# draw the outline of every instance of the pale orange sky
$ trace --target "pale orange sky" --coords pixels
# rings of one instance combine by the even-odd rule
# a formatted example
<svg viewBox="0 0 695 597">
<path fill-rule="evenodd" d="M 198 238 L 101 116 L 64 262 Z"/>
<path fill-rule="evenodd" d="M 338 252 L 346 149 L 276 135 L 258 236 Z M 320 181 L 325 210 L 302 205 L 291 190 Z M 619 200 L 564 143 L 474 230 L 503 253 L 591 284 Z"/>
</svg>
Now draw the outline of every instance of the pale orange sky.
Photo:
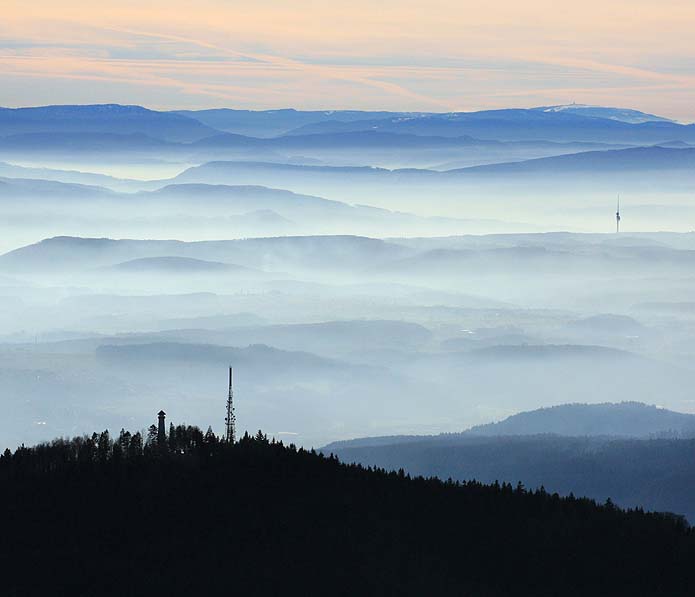
<svg viewBox="0 0 695 597">
<path fill-rule="evenodd" d="M 345 108 L 441 111 L 557 104 L 572 102 L 632 107 L 686 121 L 695 121 L 695 0 L 528 1 L 434 0 L 327 1 L 227 0 L 91 0 L 2 0 L 0 31 L 0 105 L 11 106 L 62 103 L 120 102 L 141 104 L 156 108 L 227 106 L 249 108 Z"/>
</svg>

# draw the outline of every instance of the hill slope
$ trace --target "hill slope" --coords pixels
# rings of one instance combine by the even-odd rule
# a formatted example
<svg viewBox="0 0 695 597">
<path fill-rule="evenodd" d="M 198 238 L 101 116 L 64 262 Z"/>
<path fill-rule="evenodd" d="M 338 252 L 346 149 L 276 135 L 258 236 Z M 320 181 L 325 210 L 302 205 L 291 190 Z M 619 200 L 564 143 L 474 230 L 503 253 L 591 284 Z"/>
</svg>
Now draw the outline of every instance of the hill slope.
<svg viewBox="0 0 695 597">
<path fill-rule="evenodd" d="M 695 415 L 680 413 L 635 402 L 625 402 L 617 404 L 608 403 L 600 404 L 569 404 L 540 409 L 511 416 L 501 422 L 473 427 L 465 434 L 490 436 L 509 435 L 530 435 L 548 433 L 569 436 L 610 436 L 643 437 L 671 434 L 695 434 Z"/>
<path fill-rule="evenodd" d="M 271 443 L 260 434 L 230 446 L 195 428 L 173 427 L 161 443 L 152 437 L 143 450 L 141 436 L 122 433 L 115 444 L 106 433 L 17 451 L 0 457 L 0 523 L 3 529 L 0 553 L 4 566 L 3 587 L 6 596 L 44 595 L 58 586 L 64 594 L 122 595 L 126 584 L 129 594 L 165 595 L 222 594 L 230 589 L 248 594 L 417 595 L 495 596 L 500 595 L 688 595 L 695 577 L 690 563 L 695 555 L 695 535 L 677 518 L 600 507 L 586 500 L 562 499 L 544 492 L 532 493 L 509 486 L 455 485 L 342 465 L 335 460 Z M 41 562 L 41 574 L 35 574 L 37 560 Z"/>
</svg>

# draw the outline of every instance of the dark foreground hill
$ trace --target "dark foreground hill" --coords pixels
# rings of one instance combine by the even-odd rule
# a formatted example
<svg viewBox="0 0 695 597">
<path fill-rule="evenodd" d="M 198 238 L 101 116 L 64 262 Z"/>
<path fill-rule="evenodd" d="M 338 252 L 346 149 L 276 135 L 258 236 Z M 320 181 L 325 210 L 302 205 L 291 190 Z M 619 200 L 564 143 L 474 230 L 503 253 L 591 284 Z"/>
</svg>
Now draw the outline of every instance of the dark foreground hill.
<svg viewBox="0 0 695 597">
<path fill-rule="evenodd" d="M 5 453 L 0 459 L 0 555 L 3 595 L 228 595 L 474 595 L 478 597 L 504 595 L 612 595 L 689 595 L 694 581 L 695 534 L 677 517 L 622 511 L 613 506 L 502 485 L 456 484 L 340 464 L 337 460 L 268 441 L 261 435 L 229 446 L 193 427 L 171 429 L 165 445 L 158 445 L 155 433 L 143 448 L 141 436 L 123 433 L 114 444 L 107 433 Z"/>
</svg>

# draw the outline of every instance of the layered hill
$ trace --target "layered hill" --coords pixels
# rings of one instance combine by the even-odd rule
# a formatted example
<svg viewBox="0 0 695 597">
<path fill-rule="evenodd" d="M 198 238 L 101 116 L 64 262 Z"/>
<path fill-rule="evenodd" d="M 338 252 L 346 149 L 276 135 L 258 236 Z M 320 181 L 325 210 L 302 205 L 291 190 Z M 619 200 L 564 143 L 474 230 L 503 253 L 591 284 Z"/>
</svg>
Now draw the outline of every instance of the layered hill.
<svg viewBox="0 0 695 597">
<path fill-rule="evenodd" d="M 29 178 L 0 178 L 0 198 L 6 205 L 11 204 L 17 200 L 23 200 L 30 199 L 39 201 L 43 204 L 53 202 L 57 199 L 68 200 L 72 202 L 111 199 L 118 197 L 114 192 L 102 187 L 91 184 L 86 184 Z"/>
<path fill-rule="evenodd" d="M 252 274 L 257 273 L 247 268 L 232 264 L 185 257 L 162 256 L 162 257 L 141 258 L 123 262 L 105 269 L 114 272 L 136 274 L 184 274 L 188 275 L 202 273 L 231 273 Z"/>
<path fill-rule="evenodd" d="M 266 185 L 301 193 L 325 195 L 342 200 L 352 200 L 367 193 L 380 193 L 379 201 L 373 200 L 375 205 L 386 205 L 387 198 L 398 197 L 401 202 L 413 196 L 422 198 L 423 193 L 444 192 L 443 199 L 455 193 L 461 203 L 461 196 L 477 196 L 482 187 L 487 192 L 504 192 L 508 199 L 509 193 L 533 190 L 545 193 L 581 189 L 594 193 L 598 187 L 612 193 L 616 190 L 642 192 L 647 188 L 662 191 L 683 191 L 691 186 L 694 180 L 695 148 L 652 147 L 582 152 L 445 170 L 421 168 L 383 168 L 364 166 L 342 166 L 293 164 L 262 161 L 216 161 L 189 168 L 172 179 L 157 184 L 200 183 L 238 185 Z M 442 204 L 442 208 L 452 209 L 449 204 Z M 401 204 L 413 209 L 411 202 Z"/>
<path fill-rule="evenodd" d="M 366 235 L 423 233 L 449 234 L 469 230 L 503 231 L 514 226 L 494 219 L 421 216 L 406 212 L 330 200 L 320 197 L 257 185 L 241 185 L 190 183 L 160 185 L 78 172 L 8 166 L 4 168 L 0 165 L 0 170 L 17 175 L 45 176 L 45 179 L 0 178 L 0 201 L 18 213 L 29 212 L 22 223 L 41 227 L 42 221 L 29 216 L 34 209 L 43 209 L 43 216 L 50 215 L 50 222 L 70 221 L 81 217 L 108 227 L 110 223 L 123 221 L 126 212 L 131 222 L 149 228 L 167 223 L 173 226 L 199 226 L 204 229 L 232 230 L 235 237 L 254 236 L 332 234 L 354 233 Z M 152 191 L 123 192 L 138 189 L 143 186 L 154 187 Z"/>
<path fill-rule="evenodd" d="M 341 132 L 371 130 L 408 134 L 456 137 L 466 135 L 482 139 L 493 139 L 505 141 L 520 140 L 575 141 L 644 143 L 657 143 L 670 139 L 689 141 L 695 139 L 695 126 L 678 124 L 670 121 L 652 120 L 635 123 L 604 116 L 598 117 L 574 110 L 522 109 L 505 109 L 478 112 L 416 115 L 409 117 L 376 118 L 354 122 L 320 122 L 299 127 L 290 134 Z"/>
<path fill-rule="evenodd" d="M 134 259 L 167 257 L 188 258 L 234 264 L 255 268 L 270 268 L 291 265 L 306 267 L 339 268 L 361 266 L 366 263 L 390 259 L 407 254 L 410 250 L 396 244 L 369 238 L 353 236 L 306 236 L 302 237 L 280 237 L 233 240 L 188 242 L 169 240 L 119 240 L 104 238 L 57 237 L 7 253 L 0 257 L 0 269 L 31 271 L 45 271 L 56 268 L 67 270 L 85 270 L 91 268 L 111 266 Z"/>
<path fill-rule="evenodd" d="M 263 137 L 275 137 L 286 133 L 298 127 L 318 122 L 333 121 L 349 122 L 406 115 L 406 113 L 378 112 L 343 110 L 305 111 L 290 108 L 286 109 L 258 111 L 225 109 L 188 110 L 174 112 L 195 119 L 208 126 L 221 130 L 239 134 Z"/>
<path fill-rule="evenodd" d="M 395 280 L 452 280 L 464 269 L 469 275 L 500 274 L 511 271 L 510 275 L 519 276 L 527 272 L 542 272 L 549 276 L 563 278 L 580 271 L 599 277 L 663 271 L 684 272 L 695 263 L 695 255 L 689 235 L 672 235 L 673 245 L 655 242 L 649 238 L 635 238 L 633 242 L 613 242 L 614 236 L 569 236 L 564 243 L 538 244 L 522 235 L 471 237 L 436 239 L 420 242 L 404 239 L 386 240 L 352 235 L 306 235 L 206 241 L 148 240 L 69 237 L 53 237 L 0 255 L 0 270 L 27 273 L 54 270 L 84 271 L 93 268 L 113 266 L 132 260 L 150 258 L 185 258 L 224 263 L 269 271 L 281 271 L 285 268 L 314 268 L 358 271 L 368 277 Z M 599 320 L 573 322 L 566 330 L 576 333 L 592 328 L 615 329 L 617 323 Z M 315 208 L 310 201 L 301 207 L 306 214 Z M 344 212 L 339 203 L 335 213 Z"/>
<path fill-rule="evenodd" d="M 473 427 L 465 434 L 481 436 L 557 434 L 567 436 L 595 436 L 650 437 L 687 434 L 695 436 L 695 415 L 676 412 L 635 402 L 624 403 L 582 404 L 561 405 L 517 414 L 499 422 Z"/>
<path fill-rule="evenodd" d="M 194 119 L 182 115 L 156 111 L 137 106 L 127 106 L 114 104 L 102 105 L 65 105 L 10 109 L 0 107 L 0 128 L 4 136 L 39 133 L 59 133 L 142 134 L 158 139 L 174 141 L 191 141 L 215 134 L 215 130 Z"/>
<path fill-rule="evenodd" d="M 679 413 L 638 403 L 602 404 L 568 404 L 521 413 L 496 423 L 474 427 L 462 433 L 433 436 L 400 436 L 367 438 L 335 443 L 322 448 L 325 452 L 337 454 L 342 460 L 397 470 L 401 468 L 411 473 L 458 479 L 476 479 L 486 482 L 502 481 L 521 482 L 528 487 L 541 487 L 566 495 L 573 494 L 604 500 L 609 497 L 622 506 L 637 506 L 677 512 L 695 521 L 695 505 L 687 488 L 695 479 L 695 466 L 691 457 L 695 444 L 694 439 L 673 439 L 695 437 L 695 415 Z"/>
</svg>

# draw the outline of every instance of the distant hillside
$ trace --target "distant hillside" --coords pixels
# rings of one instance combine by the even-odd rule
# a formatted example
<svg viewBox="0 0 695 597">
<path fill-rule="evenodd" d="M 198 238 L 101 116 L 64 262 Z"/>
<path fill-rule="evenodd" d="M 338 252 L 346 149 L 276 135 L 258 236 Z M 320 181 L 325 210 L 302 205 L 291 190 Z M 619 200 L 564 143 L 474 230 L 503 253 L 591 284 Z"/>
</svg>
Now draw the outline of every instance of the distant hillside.
<svg viewBox="0 0 695 597">
<path fill-rule="evenodd" d="M 244 273 L 254 273 L 250 269 L 235 265 L 218 262 L 183 257 L 161 256 L 163 257 L 141 258 L 120 263 L 107 268 L 112 271 L 126 273 L 146 273 L 150 274 L 163 273 L 173 274 L 178 273 L 192 274 L 199 273 L 233 272 Z"/>
<path fill-rule="evenodd" d="M 442 171 L 423 168 L 402 168 L 392 169 L 364 166 L 337 166 L 290 164 L 265 161 L 213 161 L 189 168 L 172 179 L 159 183 L 199 183 L 241 185 L 264 185 L 311 194 L 325 194 L 342 199 L 349 195 L 341 186 L 351 185 L 357 190 L 384 188 L 416 189 L 421 187 L 429 189 L 441 187 L 451 191 L 461 186 L 486 184 L 494 186 L 524 184 L 546 188 L 564 180 L 580 186 L 595 183 L 587 174 L 600 178 L 605 182 L 620 182 L 623 188 L 639 188 L 647 184 L 659 188 L 681 188 L 692 184 L 695 179 L 695 148 L 652 147 L 579 152 L 532 159 L 523 159 Z"/>
<path fill-rule="evenodd" d="M 324 450 L 337 450 L 413 443 L 433 445 L 451 445 L 469 442 L 481 437 L 532 436 L 555 435 L 576 438 L 598 438 L 601 442 L 611 438 L 671 438 L 678 436 L 695 437 L 695 414 L 681 413 L 638 402 L 586 404 L 575 403 L 552 406 L 519 413 L 506 418 L 499 422 L 478 425 L 461 432 L 428 436 L 422 435 L 403 435 L 368 437 L 337 441 L 325 446 Z"/>
<path fill-rule="evenodd" d="M 159 436 L 155 427 L 146 433 L 101 433 L 5 452 L 0 458 L 0 521 L 3 531 L 0 547 L 4 595 L 20 596 L 48 595 L 58 587 L 61 594 L 112 596 L 128 593 L 159 596 L 239 593 L 251 595 L 421 596 L 454 595 L 463 597 L 627 595 L 685 597 L 694 583 L 695 536 L 679 516 L 619 510 L 610 502 L 605 505 L 510 485 L 443 482 L 341 464 L 332 458 L 270 441 L 260 432 L 231 445 L 197 428 L 173 425 Z"/>
<path fill-rule="evenodd" d="M 264 178 L 267 186 L 282 188 L 292 188 L 292 182 L 300 182 L 308 176 L 323 182 L 377 182 L 420 181 L 424 178 L 434 182 L 442 178 L 442 174 L 436 171 L 411 169 L 407 170 L 391 170 L 366 166 L 322 166 L 287 164 L 268 162 L 213 161 L 197 166 L 191 167 L 170 181 L 162 182 L 183 183 L 198 183 L 240 185 L 259 185 Z M 285 184 L 277 183 L 285 180 Z"/>
<path fill-rule="evenodd" d="M 365 263 L 373 263 L 407 254 L 411 251 L 396 244 L 374 239 L 355 236 L 300 236 L 288 237 L 254 238 L 235 240 L 183 242 L 167 240 L 119 240 L 104 238 L 55 237 L 0 255 L 0 270 L 44 271 L 59 268 L 66 270 L 82 270 L 115 265 L 122 262 L 136 259 L 160 257 L 179 257 L 236 264 L 258 269 L 269 269 L 287 267 L 363 268 Z"/>
<path fill-rule="evenodd" d="M 285 350 L 306 351 L 323 355 L 343 355 L 353 353 L 360 353 L 366 350 L 418 350 L 430 340 L 432 333 L 425 327 L 417 324 L 402 321 L 376 320 L 349 320 L 302 324 L 262 325 L 245 325 L 215 330 L 193 329 L 171 329 L 161 334 L 209 344 L 233 344 L 237 346 L 264 344 Z"/>
<path fill-rule="evenodd" d="M 568 323 L 566 327 L 569 331 L 577 333 L 609 335 L 615 334 L 626 335 L 638 335 L 646 332 L 645 327 L 637 321 L 631 317 L 623 315 L 607 314 L 601 314 L 575 320 Z"/>
<path fill-rule="evenodd" d="M 110 361 L 129 362 L 140 367 L 148 367 L 157 363 L 168 364 L 177 362 L 186 363 L 204 363 L 215 366 L 225 366 L 231 363 L 246 370 L 249 375 L 258 373 L 267 375 L 267 371 L 271 369 L 274 375 L 291 372 L 295 373 L 309 370 L 314 372 L 323 371 L 339 371 L 346 368 L 342 363 L 305 352 L 280 350 L 264 345 L 254 345 L 241 348 L 226 346 L 178 343 L 174 342 L 158 342 L 153 343 L 111 345 L 105 344 L 98 347 L 96 353 L 98 358 Z"/>
<path fill-rule="evenodd" d="M 155 204 L 168 206 L 177 205 L 183 210 L 197 210 L 203 207 L 211 214 L 237 212 L 244 212 L 248 220 L 250 213 L 273 212 L 287 224 L 288 230 L 310 231 L 314 230 L 330 232 L 341 229 L 379 236 L 390 230 L 422 231 L 433 231 L 444 234 L 451 231 L 459 231 L 471 226 L 483 226 L 490 229 L 505 228 L 504 224 L 495 220 L 454 218 L 450 217 L 424 217 L 401 211 L 394 211 L 366 205 L 353 205 L 316 196 L 296 193 L 281 189 L 257 185 L 244 185 L 189 183 L 168 184 L 157 190 L 137 193 L 134 197 L 143 209 Z M 123 195 L 119 198 L 123 202 L 132 202 L 133 196 Z M 278 223 L 268 221 L 267 217 L 258 224 Z"/>
<path fill-rule="evenodd" d="M 297 128 L 290 134 L 305 134 L 369 130 L 407 134 L 454 137 L 467 135 L 481 139 L 494 139 L 502 141 L 514 141 L 527 140 L 641 143 L 658 143 L 668 139 L 691 141 L 695 138 L 695 126 L 660 120 L 655 121 L 645 117 L 649 121 L 635 123 L 627 122 L 624 114 L 620 119 L 604 117 L 610 112 L 603 111 L 601 118 L 574 110 L 552 110 L 542 109 L 509 109 L 441 114 L 426 114 L 402 117 L 375 118 L 353 122 L 332 121 L 308 124 Z"/>
<path fill-rule="evenodd" d="M 595 118 L 600 118 L 625 122 L 633 124 L 639 124 L 647 122 L 675 122 L 669 119 L 652 114 L 642 112 L 637 110 L 596 106 L 577 104 L 562 105 L 536 108 L 535 111 L 550 112 L 562 112 Z"/>
<path fill-rule="evenodd" d="M 695 415 L 680 413 L 636 402 L 594 404 L 572 404 L 549 407 L 514 415 L 500 422 L 473 427 L 465 434 L 490 436 L 509 435 L 532 435 L 548 433 L 569 436 L 608 436 L 641 437 L 675 435 L 679 436 L 686 435 L 695 437 Z"/>
<path fill-rule="evenodd" d="M 550 142 L 542 140 L 506 142 L 476 139 L 467 135 L 455 137 L 405 134 L 367 130 L 263 138 L 226 132 L 213 134 L 191 142 L 175 142 L 139 132 L 95 132 L 85 131 L 31 132 L 0 137 L 0 157 L 8 161 L 65 158 L 89 163 L 91 169 L 98 169 L 103 160 L 115 162 L 138 160 L 148 163 L 167 162 L 188 165 L 221 160 L 304 165 L 341 165 L 348 164 L 429 168 L 447 170 L 484 164 L 509 162 L 588 151 L 624 148 L 625 144 L 582 142 Z M 685 147 L 690 145 L 674 145 L 675 141 L 668 146 Z M 132 188 L 140 188 L 133 181 Z"/>
<path fill-rule="evenodd" d="M 15 176 L 41 176 L 47 179 L 0 178 L 0 201 L 13 204 L 19 208 L 26 208 L 26 199 L 31 199 L 34 204 L 39 203 L 53 214 L 58 213 L 68 221 L 72 215 L 67 208 L 92 212 L 97 200 L 103 211 L 98 215 L 108 222 L 126 207 L 133 219 L 152 219 L 152 210 L 161 210 L 165 218 L 190 218 L 189 223 L 205 226 L 214 218 L 224 217 L 237 236 L 296 235 L 351 233 L 377 236 L 387 232 L 403 234 L 424 232 L 447 234 L 481 226 L 488 230 L 503 230 L 514 225 L 490 219 L 462 219 L 451 217 L 424 217 L 401 211 L 388 210 L 366 205 L 356 205 L 259 185 L 236 185 L 193 183 L 169 184 L 159 188 L 157 183 L 118 179 L 101 175 L 60 170 L 18 167 L 0 163 L 0 173 Z M 138 190 L 142 186 L 156 189 L 147 191 Z"/>
<path fill-rule="evenodd" d="M 53 180 L 14 178 L 0 178 L 0 200 L 4 202 L 13 200 L 30 198 L 44 202 L 52 202 L 56 199 L 64 199 L 76 201 L 114 199 L 118 194 L 102 187 L 78 183 L 60 182 Z"/>
<path fill-rule="evenodd" d="M 48 152 L 126 152 L 163 151 L 169 148 L 177 148 L 176 144 L 152 137 L 139 132 L 128 133 L 86 132 L 61 131 L 57 132 L 35 132 L 12 135 L 0 138 L 0 152 L 12 151 L 27 152 L 25 151 Z"/>
<path fill-rule="evenodd" d="M 477 249 L 510 248 L 515 246 L 570 250 L 576 249 L 582 246 L 600 246 L 605 249 L 624 247 L 639 248 L 654 248 L 695 249 L 695 232 L 680 233 L 676 232 L 638 232 L 618 235 L 610 233 L 575 233 L 559 231 L 557 232 L 525 233 L 475 235 L 462 235 L 443 237 L 421 237 L 392 239 L 394 242 L 420 250 L 447 249 Z"/>
<path fill-rule="evenodd" d="M 442 479 L 468 480 L 473 479 L 488 483 L 499 482 L 520 483 L 529 488 L 544 487 L 549 491 L 567 495 L 584 496 L 601 501 L 610 498 L 622 507 L 643 507 L 647 509 L 677 512 L 695 523 L 695 502 L 691 490 L 695 482 L 695 439 L 652 440 L 567 437 L 548 435 L 491 435 L 455 434 L 431 437 L 376 438 L 328 445 L 322 451 L 336 455 L 343 461 L 395 470 L 403 469 L 413 475 L 437 476 Z"/>
<path fill-rule="evenodd" d="M 376 218 L 380 216 L 385 220 L 399 215 L 385 210 L 356 206 L 315 196 L 294 193 L 290 191 L 256 185 L 235 185 L 192 183 L 167 185 L 154 191 L 137 193 L 136 198 L 145 204 L 164 202 L 168 205 L 178 205 L 184 208 L 204 207 L 210 210 L 221 210 L 243 212 L 263 210 L 271 210 L 290 220 L 311 223 L 317 219 L 342 218 L 357 219 Z"/>
<path fill-rule="evenodd" d="M 356 111 L 346 110 L 304 111 L 292 109 L 267 110 L 263 111 L 224 109 L 190 110 L 182 110 L 174 113 L 195 119 L 209 127 L 234 133 L 262 137 L 273 137 L 284 134 L 298 127 L 313 123 L 329 121 L 348 122 L 395 116 L 404 116 L 406 113 Z"/>
<path fill-rule="evenodd" d="M 215 130 L 193 119 L 177 114 L 153 111 L 139 106 L 128 106 L 113 104 L 104 105 L 66 105 L 11 109 L 7 108 L 0 108 L 0 129 L 5 136 L 30 133 L 71 133 L 80 132 L 124 134 L 139 133 L 158 139 L 173 141 L 191 141 L 215 134 Z"/>
<path fill-rule="evenodd" d="M 280 272 L 293 268 L 347 269 L 385 280 L 420 284 L 424 280 L 446 280 L 459 275 L 463 268 L 471 274 L 522 275 L 526 272 L 557 277 L 566 277 L 580 272 L 596 276 L 614 276 L 617 269 L 623 274 L 634 272 L 641 274 L 671 272 L 687 273 L 695 262 L 695 249 L 678 249 L 649 241 L 611 242 L 615 235 L 575 235 L 565 243 L 548 243 L 548 247 L 524 240 L 524 235 L 510 235 L 508 241 L 501 235 L 471 237 L 469 248 L 427 248 L 438 244 L 458 246 L 457 237 L 419 242 L 404 240 L 387 241 L 363 236 L 343 235 L 307 235 L 210 241 L 145 240 L 69 237 L 54 237 L 0 255 L 0 271 L 25 273 L 62 270 L 83 271 L 143 258 L 178 257 L 234 264 L 253 269 Z M 297 199 L 300 205 L 305 201 L 307 217 L 314 208 L 313 200 L 279 192 L 269 194 L 268 202 Z M 351 210 L 329 203 L 325 208 L 346 215 L 353 212 L 355 222 L 364 221 L 369 208 Z M 430 219 L 393 213 L 395 223 L 412 218 L 414 223 L 425 224 Z M 374 209 L 375 222 L 382 216 L 384 226 L 391 222 L 389 212 Z M 674 235 L 674 245 L 689 246 L 692 242 L 687 235 Z M 226 191 L 215 187 L 208 199 L 214 203 L 219 189 L 221 201 Z M 251 190 L 250 197 L 257 195 L 264 201 L 265 190 Z M 593 325 L 589 321 L 575 325 L 576 330 Z M 241 191 L 240 204 L 247 201 Z M 196 197 L 193 189 L 190 202 Z"/>
<path fill-rule="evenodd" d="M 432 278 L 457 275 L 464 268 L 469 272 L 502 272 L 513 275 L 524 272 L 563 276 L 579 272 L 595 275 L 612 275 L 619 267 L 621 272 L 632 271 L 646 272 L 662 270 L 666 268 L 686 268 L 695 261 L 695 252 L 688 250 L 677 250 L 666 247 L 652 246 L 579 246 L 572 248 L 527 246 L 521 243 L 515 246 L 500 248 L 489 248 L 435 249 L 417 252 L 402 259 L 375 265 L 374 269 L 384 275 L 391 274 L 413 279 Z"/>
<path fill-rule="evenodd" d="M 28 179 L 60 182 L 74 184 L 95 186 L 111 188 L 126 187 L 130 182 L 102 174 L 89 173 L 72 170 L 63 170 L 47 168 L 36 168 L 19 166 L 3 162 L 0 162 L 0 176 L 10 179 Z"/>
<path fill-rule="evenodd" d="M 591 151 L 503 164 L 495 164 L 450 171 L 450 175 L 454 173 L 479 176 L 488 174 L 527 175 L 542 173 L 546 175 L 568 174 L 578 172 L 590 172 L 597 175 L 613 172 L 641 171 L 667 171 L 690 170 L 695 166 L 695 148 L 671 148 L 659 146 L 601 151 Z"/>
<path fill-rule="evenodd" d="M 528 487 L 541 487 L 567 495 L 571 493 L 600 500 L 610 497 L 622 506 L 637 506 L 679 512 L 695 522 L 695 502 L 687 487 L 695 481 L 694 439 L 667 439 L 672 438 L 695 438 L 695 415 L 675 412 L 634 402 L 615 404 L 568 404 L 516 414 L 498 423 L 476 426 L 464 432 L 434 436 L 402 436 L 363 438 L 333 443 L 323 448 L 323 452 L 336 454 L 344 461 L 379 466 L 390 470 L 402 468 L 413 474 L 433 475 L 445 479 L 521 482 Z"/>
<path fill-rule="evenodd" d="M 193 148 L 199 149 L 208 148 L 235 148 L 242 147 L 252 149 L 283 150 L 301 151 L 308 149 L 320 149 L 324 150 L 358 148 L 372 149 L 377 148 L 397 150 L 408 149 L 449 148 L 492 145 L 501 147 L 505 144 L 494 141 L 480 141 L 469 136 L 453 137 L 411 135 L 367 130 L 318 134 L 294 135 L 265 139 L 228 133 L 202 139 L 192 144 Z"/>
</svg>

